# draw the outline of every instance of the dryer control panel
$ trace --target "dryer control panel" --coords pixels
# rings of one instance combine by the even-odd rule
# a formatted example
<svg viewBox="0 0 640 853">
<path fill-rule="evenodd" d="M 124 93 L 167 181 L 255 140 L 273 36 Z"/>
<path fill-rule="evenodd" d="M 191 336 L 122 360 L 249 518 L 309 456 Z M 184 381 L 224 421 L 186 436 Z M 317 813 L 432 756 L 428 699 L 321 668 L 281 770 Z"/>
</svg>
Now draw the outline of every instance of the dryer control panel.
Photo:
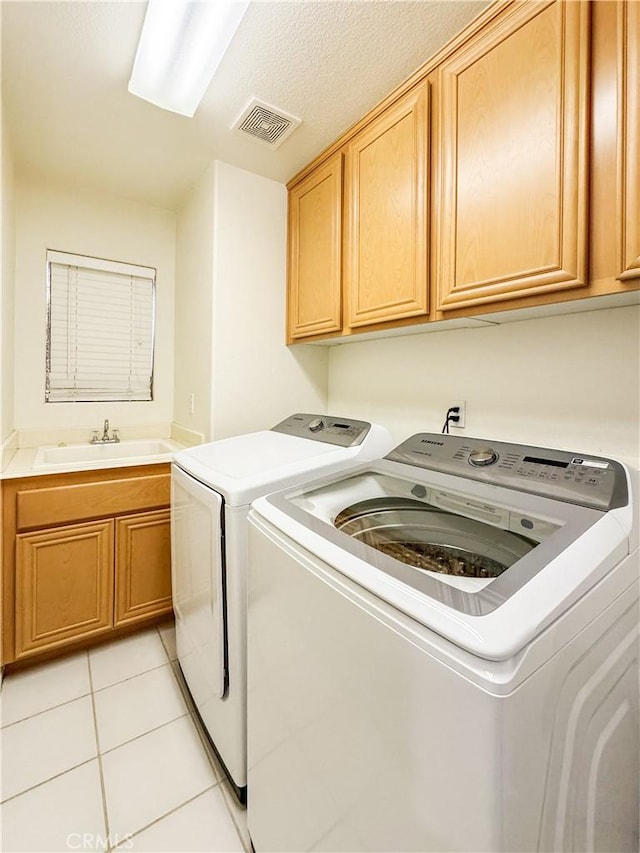
<svg viewBox="0 0 640 853">
<path fill-rule="evenodd" d="M 386 456 L 389 460 L 490 483 L 602 510 L 607 510 L 626 505 L 628 501 L 627 479 L 623 466 L 614 460 L 588 454 L 440 434 L 418 433 L 408 439 Z"/>
<path fill-rule="evenodd" d="M 370 423 L 351 419 L 337 419 L 329 416 L 313 414 L 295 413 L 271 429 L 280 433 L 314 440 L 343 447 L 350 447 L 360 445 L 371 428 Z"/>
</svg>

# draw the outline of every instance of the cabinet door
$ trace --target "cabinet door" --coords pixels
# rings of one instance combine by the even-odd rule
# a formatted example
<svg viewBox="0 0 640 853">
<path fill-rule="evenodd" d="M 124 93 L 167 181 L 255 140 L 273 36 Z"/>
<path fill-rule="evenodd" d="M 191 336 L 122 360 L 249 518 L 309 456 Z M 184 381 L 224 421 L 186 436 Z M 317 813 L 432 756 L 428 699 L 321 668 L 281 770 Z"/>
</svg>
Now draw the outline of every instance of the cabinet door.
<svg viewBox="0 0 640 853">
<path fill-rule="evenodd" d="M 115 624 L 127 623 L 172 610 L 171 583 L 170 513 L 168 509 L 116 519 Z"/>
<path fill-rule="evenodd" d="M 289 220 L 288 309 L 289 341 L 341 330 L 342 162 L 342 154 L 337 154 L 289 191 Z"/>
<path fill-rule="evenodd" d="M 620 68 L 618 75 L 618 136 L 619 140 L 618 173 L 618 193 L 617 228 L 619 255 L 619 278 L 623 281 L 640 277 L 640 40 L 640 2 L 617 2 Z"/>
<path fill-rule="evenodd" d="M 61 646 L 73 639 L 102 633 L 110 630 L 112 623 L 113 599 L 113 521 L 103 521 L 17 535 L 16 543 L 16 659 L 35 651 Z"/>
<path fill-rule="evenodd" d="M 595 292 L 604 293 L 631 290 L 640 286 L 640 94 L 640 4 L 636 2 L 614 2 L 600 0 L 592 4 L 593 50 L 592 62 L 591 175 L 591 214 L 590 247 L 591 285 Z"/>
<path fill-rule="evenodd" d="M 400 99 L 364 128 L 350 143 L 347 150 L 345 186 L 347 210 L 347 225 L 345 247 L 345 281 L 349 327 L 355 327 L 426 314 L 428 307 L 428 130 L 429 86 L 424 84 Z"/>
<path fill-rule="evenodd" d="M 480 35 L 470 41 L 440 68 L 438 80 L 440 103 L 438 157 L 439 202 L 436 221 L 437 247 L 438 308 L 443 311 L 539 294 L 546 302 L 555 291 L 581 287 L 586 283 L 588 196 L 587 154 L 588 132 L 589 6 L 583 2 L 514 3 Z"/>
</svg>

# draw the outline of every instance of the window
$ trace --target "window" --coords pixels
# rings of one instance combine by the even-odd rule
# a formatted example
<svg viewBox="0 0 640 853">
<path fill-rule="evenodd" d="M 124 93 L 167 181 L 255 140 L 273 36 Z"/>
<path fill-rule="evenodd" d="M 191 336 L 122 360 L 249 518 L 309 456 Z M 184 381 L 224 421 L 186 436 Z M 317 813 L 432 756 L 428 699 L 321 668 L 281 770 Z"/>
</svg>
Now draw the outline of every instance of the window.
<svg viewBox="0 0 640 853">
<path fill-rule="evenodd" d="M 47 297 L 48 309 L 45 402 L 147 401 L 152 400 L 155 290 L 155 269 L 59 252 L 47 251 Z"/>
</svg>

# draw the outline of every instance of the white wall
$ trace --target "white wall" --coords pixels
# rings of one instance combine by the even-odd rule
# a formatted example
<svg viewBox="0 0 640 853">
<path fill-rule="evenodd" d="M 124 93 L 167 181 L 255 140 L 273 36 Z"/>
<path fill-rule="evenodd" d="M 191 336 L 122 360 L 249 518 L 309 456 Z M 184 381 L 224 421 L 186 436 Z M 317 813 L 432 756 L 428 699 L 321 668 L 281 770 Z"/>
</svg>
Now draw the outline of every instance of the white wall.
<svg viewBox="0 0 640 853">
<path fill-rule="evenodd" d="M 125 439 L 145 425 L 170 424 L 173 410 L 174 280 L 175 213 L 116 197 L 18 181 L 16 183 L 16 325 L 15 330 L 16 426 L 19 430 L 84 428 L 91 429 L 108 417 Z M 154 400 L 150 402 L 94 403 L 44 403 L 46 303 L 46 249 L 58 250 L 155 267 L 157 271 L 156 288 L 156 332 L 154 374 Z"/>
<path fill-rule="evenodd" d="M 192 190 L 177 215 L 176 232 L 175 360 L 174 373 L 174 421 L 183 427 L 210 437 L 212 341 L 213 264 L 214 221 L 214 168 L 212 164 Z M 194 394 L 194 412 L 190 411 L 189 396 Z"/>
<path fill-rule="evenodd" d="M 329 410 L 335 414 L 377 420 L 388 426 L 398 441 L 418 431 L 440 432 L 448 404 L 461 399 L 467 403 L 467 428 L 455 434 L 491 438 L 618 456 L 632 465 L 639 466 L 640 380 L 640 310 L 634 306 L 614 309 L 525 321 L 486 328 L 463 329 L 342 345 L 331 349 L 329 369 Z"/>
<path fill-rule="evenodd" d="M 1 221 L 0 236 L 2 247 L 0 262 L 1 266 L 0 306 L 0 446 L 13 430 L 15 425 L 14 390 L 14 330 L 15 270 L 14 175 L 9 134 L 3 114 L 0 106 L 1 167 L 1 200 L 0 213 Z"/>
<path fill-rule="evenodd" d="M 296 411 L 326 412 L 328 355 L 324 348 L 305 346 L 288 348 L 285 344 L 286 237 L 286 188 L 281 184 L 220 162 L 215 162 L 214 333 L 212 407 L 212 432 L 215 439 L 271 426 Z"/>
<path fill-rule="evenodd" d="M 286 218 L 286 190 L 283 185 L 220 162 L 214 162 L 193 189 L 177 216 L 175 419 L 177 425 L 203 434 L 208 441 L 269 427 L 297 410 L 326 412 L 327 401 L 328 352 L 323 348 L 285 346 Z M 189 398 L 195 395 L 194 413 L 189 412 Z"/>
</svg>

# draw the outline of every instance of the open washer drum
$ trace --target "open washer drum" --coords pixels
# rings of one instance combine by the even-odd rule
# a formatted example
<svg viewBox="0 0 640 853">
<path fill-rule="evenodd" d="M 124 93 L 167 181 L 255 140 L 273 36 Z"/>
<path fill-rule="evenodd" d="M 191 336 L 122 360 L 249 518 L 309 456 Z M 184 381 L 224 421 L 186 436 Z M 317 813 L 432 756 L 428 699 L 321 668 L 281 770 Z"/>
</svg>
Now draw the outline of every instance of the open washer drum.
<svg viewBox="0 0 640 853">
<path fill-rule="evenodd" d="M 423 570 L 456 577 L 490 579 L 498 576 L 538 544 L 535 540 L 450 512 L 416 499 L 400 498 L 370 498 L 347 507 L 334 518 L 335 527 L 350 536 L 402 562 Z"/>
</svg>

